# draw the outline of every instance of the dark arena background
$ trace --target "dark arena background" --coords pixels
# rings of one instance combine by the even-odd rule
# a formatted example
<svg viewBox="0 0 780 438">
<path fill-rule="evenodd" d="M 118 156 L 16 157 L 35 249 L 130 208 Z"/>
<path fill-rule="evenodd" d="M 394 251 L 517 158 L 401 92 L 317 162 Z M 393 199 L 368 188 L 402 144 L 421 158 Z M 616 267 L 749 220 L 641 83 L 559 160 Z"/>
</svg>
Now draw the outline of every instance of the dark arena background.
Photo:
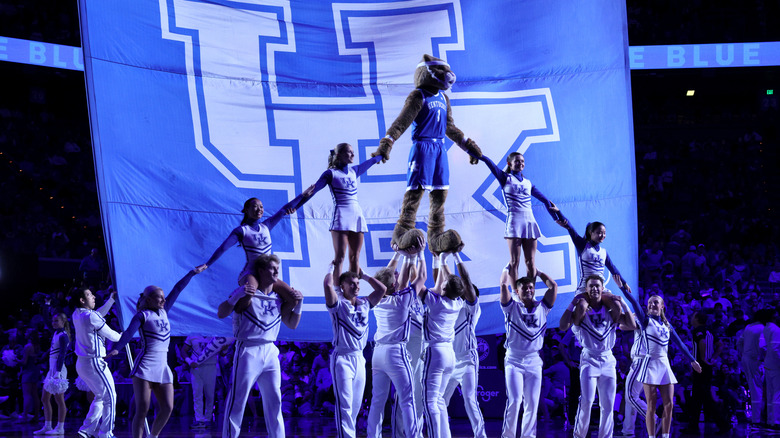
<svg viewBox="0 0 780 438">
<path fill-rule="evenodd" d="M 706 398 L 695 385 L 689 363 L 675 345 L 669 351 L 676 378 L 671 436 L 731 437 L 780 435 L 780 339 L 761 336 L 761 377 L 745 373 L 745 330 L 765 308 L 776 334 L 780 304 L 780 186 L 778 128 L 780 81 L 780 2 L 765 0 L 723 2 L 655 0 L 626 2 L 628 45 L 624 60 L 629 67 L 635 165 L 637 229 L 633 292 L 643 304 L 651 294 L 664 297 L 667 317 L 691 352 L 697 331 L 690 321 L 700 313 L 708 334 L 710 381 Z M 101 207 L 87 96 L 78 1 L 4 0 L 0 5 L 0 174 L 3 237 L 0 241 L 0 293 L 2 297 L 0 385 L 0 436 L 31 436 L 44 425 L 40 396 L 49 364 L 53 314 L 73 314 L 75 304 L 68 299 L 71 289 L 87 285 L 103 303 L 115 285 L 112 268 L 123 249 L 111 246 Z M 287 436 L 336 436 L 332 379 L 328 369 L 330 342 L 278 341 L 282 373 L 282 408 Z M 184 336 L 172 336 L 167 360 L 174 374 L 174 411 L 161 436 L 220 437 L 232 364 L 232 348 L 219 354 L 214 406 L 208 422 L 193 417 L 193 394 Z M 548 327 L 541 355 L 545 363 L 537 437 L 572 437 L 577 400 L 570 390 L 577 372 L 562 331 Z M 503 332 L 479 335 L 480 360 L 477 393 L 488 437 L 501 436 L 505 402 Z M 129 437 L 135 408 L 129 360 L 121 354 L 107 360 L 116 383 L 116 437 Z M 617 360 L 617 393 L 614 406 L 614 435 L 622 437 L 626 400 L 624 386 L 631 364 L 632 332 L 619 332 L 613 352 Z M 89 408 L 87 393 L 77 388 L 73 343 L 65 360 L 71 385 L 64 397 L 68 409 L 64 436 L 75 436 Z M 267 436 L 259 391 L 252 390 L 244 417 L 241 436 Z M 458 389 L 448 405 L 452 436 L 474 436 Z M 370 399 L 372 342 L 364 351 L 368 366 L 364 400 L 357 422 L 357 436 L 365 436 Z M 117 305 L 106 317 L 108 324 L 120 332 L 128 326 Z M 598 435 L 598 404 L 594 404 L 589 437 Z M 391 404 L 387 404 L 383 436 L 391 436 Z M 641 416 L 636 422 L 635 437 L 648 436 Z M 399 146 L 392 157 L 401 163 L 407 151 Z M 601 162 L 612 157 L 595 155 L 587 158 Z M 126 291 L 133 304 L 139 291 Z M 616 240 L 606 241 L 611 250 L 620 245 Z M 582 233 L 585 223 L 574 225 Z M 167 293 L 174 281 L 164 284 Z"/>
</svg>

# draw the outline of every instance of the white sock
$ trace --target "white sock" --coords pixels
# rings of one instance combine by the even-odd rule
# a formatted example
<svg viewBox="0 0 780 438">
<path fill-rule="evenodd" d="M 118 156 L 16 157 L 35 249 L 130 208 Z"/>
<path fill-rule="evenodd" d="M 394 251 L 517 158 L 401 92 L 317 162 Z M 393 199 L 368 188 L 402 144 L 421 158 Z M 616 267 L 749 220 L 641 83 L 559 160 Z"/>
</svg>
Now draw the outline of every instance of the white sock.
<svg viewBox="0 0 780 438">
<path fill-rule="evenodd" d="M 64 429 L 64 422 L 58 422 L 57 425 L 56 429 Z"/>
<path fill-rule="evenodd" d="M 662 438 L 670 438 L 670 434 L 666 433 L 667 434 L 662 434 Z"/>
</svg>

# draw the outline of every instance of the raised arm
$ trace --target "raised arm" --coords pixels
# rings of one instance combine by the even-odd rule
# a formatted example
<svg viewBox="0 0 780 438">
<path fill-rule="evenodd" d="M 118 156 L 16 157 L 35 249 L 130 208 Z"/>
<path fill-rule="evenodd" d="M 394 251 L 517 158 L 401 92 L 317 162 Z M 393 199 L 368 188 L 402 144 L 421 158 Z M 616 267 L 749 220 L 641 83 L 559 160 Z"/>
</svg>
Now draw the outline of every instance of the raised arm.
<svg viewBox="0 0 780 438">
<path fill-rule="evenodd" d="M 223 242 L 214 252 L 207 262 L 197 267 L 198 273 L 199 273 L 206 269 L 214 263 L 218 259 L 231 247 L 238 244 L 239 240 L 239 229 L 237 228 L 232 230 L 228 237 Z"/>
<path fill-rule="evenodd" d="M 670 337 L 673 343 L 678 346 L 683 353 L 689 360 L 692 366 L 697 372 L 701 373 L 701 369 L 700 365 L 687 347 L 680 338 L 673 326 L 672 327 L 670 323 L 669 327 L 670 333 Z"/>
<path fill-rule="evenodd" d="M 322 173 L 319 179 L 311 186 L 295 199 L 299 199 L 297 203 L 294 207 L 296 210 L 302 207 L 315 194 L 327 185 L 332 179 L 332 173 L 329 169 Z"/>
<path fill-rule="evenodd" d="M 465 286 L 464 299 L 468 302 L 472 304 L 477 301 L 477 297 L 467 269 L 463 261 L 460 256 L 460 253 L 455 253 L 454 256 L 455 256 L 456 264 L 462 280 Z"/>
<path fill-rule="evenodd" d="M 427 290 L 425 286 L 425 283 L 427 279 L 427 268 L 424 256 L 420 256 L 418 264 L 418 271 L 417 276 L 414 280 L 411 285 L 421 300 L 424 300 Z"/>
<path fill-rule="evenodd" d="M 630 310 L 620 296 L 614 296 L 614 300 L 615 302 L 621 310 L 618 319 L 619 328 L 624 331 L 632 331 L 638 329 L 636 322 L 634 318 L 634 314 Z"/>
<path fill-rule="evenodd" d="M 531 195 L 537 199 L 541 202 L 546 206 L 548 212 L 555 221 L 560 220 L 562 217 L 559 212 L 559 209 L 546 197 L 535 187 L 537 186 L 532 186 Z"/>
<path fill-rule="evenodd" d="M 605 265 L 612 275 L 616 283 L 621 289 L 625 288 L 631 294 L 631 289 L 628 284 L 624 282 L 620 273 L 616 266 L 613 263 L 608 254 L 605 261 Z"/>
<path fill-rule="evenodd" d="M 355 172 L 357 177 L 361 176 L 364 173 L 371 167 L 381 161 L 382 157 L 380 156 L 376 156 L 366 160 L 354 167 Z"/>
<path fill-rule="evenodd" d="M 622 289 L 624 295 L 631 305 L 634 311 L 637 316 L 639 323 L 646 327 L 647 321 L 647 317 L 646 313 L 644 309 L 635 296 L 631 292 L 627 287 L 628 285 L 624 283 L 625 287 L 620 288 Z"/>
<path fill-rule="evenodd" d="M 564 216 L 562 212 L 558 211 L 560 219 L 555 222 L 567 230 L 574 244 L 576 249 L 581 253 L 585 248 L 586 242 L 585 238 L 579 235 L 570 223 L 568 219 Z"/>
<path fill-rule="evenodd" d="M 384 296 L 386 292 L 386 286 L 376 279 L 368 275 L 361 269 L 360 272 L 360 278 L 365 281 L 369 283 L 373 290 L 368 296 L 367 298 L 372 308 L 378 304 Z"/>
<path fill-rule="evenodd" d="M 226 301 L 223 301 L 218 307 L 218 311 L 217 315 L 220 320 L 228 316 L 233 312 L 234 308 L 240 299 L 246 297 L 252 298 L 255 294 L 256 290 L 255 285 L 247 284 L 243 286 L 240 286 L 233 291 Z"/>
<path fill-rule="evenodd" d="M 283 302 L 281 310 L 281 320 L 289 329 L 296 329 L 300 322 L 302 309 L 303 295 L 297 290 L 293 289 L 294 297 L 295 299 L 288 302 L 287 301 Z"/>
<path fill-rule="evenodd" d="M 511 281 L 509 273 L 509 265 L 506 265 L 502 271 L 500 278 L 500 304 L 504 305 L 508 304 L 512 299 L 509 282 Z"/>
<path fill-rule="evenodd" d="M 329 266 L 329 270 L 325 276 L 323 282 L 324 293 L 326 305 L 327 307 L 331 307 L 335 306 L 338 302 L 338 296 L 335 290 L 333 279 L 335 266 L 332 261 Z"/>
<path fill-rule="evenodd" d="M 189 283 L 193 276 L 198 274 L 197 267 L 187 273 L 183 278 L 179 280 L 171 291 L 166 298 L 165 307 L 166 312 L 169 312 L 172 307 L 177 299 L 179 295 L 183 290 Z"/>
<path fill-rule="evenodd" d="M 125 347 L 140 328 L 142 324 L 142 318 L 143 316 L 141 312 L 135 314 L 133 318 L 132 318 L 128 327 L 123 333 L 119 340 L 112 346 L 112 351 L 107 354 L 107 356 L 111 356 L 115 355 Z"/>
<path fill-rule="evenodd" d="M 506 184 L 507 178 L 506 173 L 497 166 L 490 158 L 483 154 L 479 159 L 484 162 L 502 187 Z"/>
<path fill-rule="evenodd" d="M 537 274 L 542 281 L 544 282 L 548 289 L 545 293 L 543 300 L 548 307 L 548 308 L 552 308 L 557 298 L 557 283 L 545 273 L 537 269 Z"/>
<path fill-rule="evenodd" d="M 276 212 L 271 216 L 262 222 L 270 229 L 268 230 L 273 229 L 279 222 L 283 216 L 288 215 L 294 213 L 298 206 L 306 195 L 311 196 L 312 187 L 309 188 L 284 205 Z"/>
<path fill-rule="evenodd" d="M 109 297 L 103 305 L 99 308 L 95 310 L 98 313 L 102 316 L 104 316 L 109 313 L 109 312 L 116 301 L 116 292 L 112 292 L 109 296 Z"/>
</svg>

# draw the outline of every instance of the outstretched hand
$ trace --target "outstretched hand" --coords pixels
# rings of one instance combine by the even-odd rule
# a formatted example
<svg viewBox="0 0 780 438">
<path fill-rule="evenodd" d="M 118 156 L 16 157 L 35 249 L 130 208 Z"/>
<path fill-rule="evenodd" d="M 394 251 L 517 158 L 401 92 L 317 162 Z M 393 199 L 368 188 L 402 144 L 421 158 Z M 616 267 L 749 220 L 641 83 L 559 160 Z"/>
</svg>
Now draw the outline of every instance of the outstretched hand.
<svg viewBox="0 0 780 438">
<path fill-rule="evenodd" d="M 691 364 L 692 368 L 698 373 L 702 373 L 702 369 L 700 365 L 697 361 L 692 361 Z"/>
<path fill-rule="evenodd" d="M 197 266 L 194 270 L 196 274 L 198 274 L 202 272 L 208 268 L 208 266 L 207 264 L 203 264 L 199 266 Z"/>
</svg>

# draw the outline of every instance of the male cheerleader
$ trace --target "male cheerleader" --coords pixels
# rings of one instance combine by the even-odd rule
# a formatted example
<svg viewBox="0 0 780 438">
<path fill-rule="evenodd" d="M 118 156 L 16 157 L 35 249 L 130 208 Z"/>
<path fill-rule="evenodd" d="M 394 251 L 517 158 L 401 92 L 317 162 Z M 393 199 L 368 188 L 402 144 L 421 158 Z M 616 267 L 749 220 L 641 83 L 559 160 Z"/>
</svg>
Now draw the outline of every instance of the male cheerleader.
<svg viewBox="0 0 780 438">
<path fill-rule="evenodd" d="M 586 278 L 587 293 L 576 296 L 561 318 L 560 329 L 565 330 L 571 327 L 573 332 L 583 347 L 580 362 L 580 376 L 581 394 L 575 422 L 574 438 L 586 438 L 590 421 L 591 407 L 598 389 L 600 410 L 599 438 L 607 438 L 613 436 L 613 408 L 616 391 L 616 360 L 611 352 L 616 340 L 616 331 L 619 325 L 622 330 L 636 330 L 636 323 L 632 314 L 618 296 L 605 293 L 602 276 L 592 275 Z"/>
<path fill-rule="evenodd" d="M 335 262 L 331 262 L 330 269 L 324 279 L 324 292 L 326 305 L 331 316 L 333 333 L 333 349 L 330 359 L 330 371 L 332 376 L 336 405 L 335 415 L 338 438 L 355 437 L 357 417 L 359 412 L 366 382 L 364 350 L 367 343 L 369 310 L 377 305 L 384 295 L 387 288 L 380 281 L 363 273 L 358 274 L 348 271 L 339 276 L 339 282 L 343 297 L 340 298 L 335 289 L 333 281 Z M 368 282 L 374 291 L 365 299 L 358 297 L 361 279 Z"/>
<path fill-rule="evenodd" d="M 459 312 L 455 325 L 455 336 L 453 344 L 455 355 L 455 365 L 449 380 L 445 385 L 444 399 L 447 407 L 457 387 L 460 386 L 466 412 L 471 424 L 475 438 L 486 438 L 484 419 L 477 398 L 478 374 L 480 365 L 477 340 L 475 333 L 476 326 L 481 314 L 478 289 L 472 285 L 474 289 L 476 298 L 474 305 L 464 305 Z M 442 263 L 441 272 L 451 275 L 446 258 Z M 462 263 L 457 266 L 459 272 L 463 272 Z"/>
<path fill-rule="evenodd" d="M 399 435 L 413 438 L 419 435 L 420 425 L 416 408 L 416 400 L 414 390 L 414 376 L 407 344 L 412 325 L 412 303 L 417 300 L 415 287 L 421 287 L 425 280 L 420 283 L 416 281 L 419 277 L 406 288 L 396 292 L 398 285 L 407 283 L 418 253 L 424 249 L 424 241 L 420 240 L 419 244 L 411 249 L 404 258 L 400 277 L 396 277 L 395 267 L 401 254 L 396 253 L 388 266 L 374 274 L 386 287 L 386 293 L 374 310 L 377 326 L 372 364 L 372 401 L 368 416 L 367 433 L 369 437 L 378 438 L 382 436 L 382 428 L 384 409 L 392 381 L 396 391 L 396 401 L 394 409 L 400 411 L 393 420 L 403 424 L 395 430 Z M 421 262 L 421 272 L 425 271 L 424 258 Z"/>
<path fill-rule="evenodd" d="M 72 315 L 76 341 L 75 350 L 77 356 L 76 369 L 80 378 L 85 382 L 94 397 L 84 421 L 77 433 L 80 438 L 88 438 L 92 436 L 100 438 L 109 438 L 113 436 L 113 429 L 115 417 L 116 395 L 112 373 L 104 359 L 106 355 L 105 338 L 117 343 L 121 335 L 108 326 L 104 318 L 115 302 L 114 292 L 103 306 L 95 310 L 95 298 L 92 292 L 86 288 L 78 288 L 72 293 L 71 297 L 77 307 Z"/>
<path fill-rule="evenodd" d="M 516 438 L 518 412 L 522 401 L 524 411 L 521 428 L 521 437 L 536 438 L 537 414 L 543 378 L 542 368 L 543 362 L 539 354 L 544 342 L 544 336 L 547 326 L 547 317 L 557 298 L 557 283 L 544 273 L 537 269 L 537 274 L 548 288 L 541 300 L 535 300 L 535 278 L 523 277 L 517 280 L 515 289 L 518 299 L 513 299 L 509 286 L 510 274 L 507 266 L 502 273 L 500 281 L 500 301 L 505 320 L 506 337 L 505 376 L 507 392 L 507 399 L 502 428 L 502 438 Z"/>
<path fill-rule="evenodd" d="M 250 284 L 237 288 L 226 301 L 219 305 L 218 317 L 223 318 L 236 311 L 233 317 L 233 331 L 236 343 L 230 390 L 227 397 L 223 433 L 223 438 L 234 438 L 239 436 L 243 416 L 250 390 L 257 381 L 262 399 L 266 429 L 269 437 L 284 437 L 285 433 L 281 407 L 281 375 L 278 348 L 274 345 L 282 322 L 291 329 L 297 328 L 301 318 L 301 310 L 303 298 L 300 292 L 291 288 L 295 301 L 285 302 L 273 291 L 274 284 L 278 279 L 280 260 L 275 254 L 263 254 L 255 260 L 252 270 L 258 282 L 257 290 Z"/>
<path fill-rule="evenodd" d="M 459 254 L 455 254 L 456 261 L 461 267 L 461 278 L 450 274 L 444 270 L 438 275 L 435 287 L 430 289 L 420 287 L 418 295 L 426 307 L 423 326 L 424 339 L 427 344 L 425 352 L 423 375 L 423 402 L 429 438 L 450 438 L 450 432 L 446 404 L 444 400 L 444 389 L 454 368 L 455 358 L 453 346 L 455 322 L 466 298 L 466 305 L 476 305 L 476 297 L 471 281 Z M 422 272 L 418 275 L 423 276 Z"/>
</svg>

